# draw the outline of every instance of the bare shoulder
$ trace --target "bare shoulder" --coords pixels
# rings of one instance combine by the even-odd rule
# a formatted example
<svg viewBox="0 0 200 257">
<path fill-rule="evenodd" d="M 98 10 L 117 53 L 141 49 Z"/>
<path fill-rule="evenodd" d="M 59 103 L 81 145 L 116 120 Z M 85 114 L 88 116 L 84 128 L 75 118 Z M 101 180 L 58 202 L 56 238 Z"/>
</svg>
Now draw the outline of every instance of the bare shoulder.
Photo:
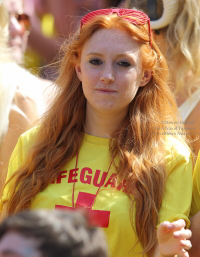
<svg viewBox="0 0 200 257">
<path fill-rule="evenodd" d="M 15 93 L 13 101 L 10 109 L 9 116 L 9 124 L 7 132 L 4 137 L 2 142 L 0 146 L 0 158 L 1 168 L 0 166 L 1 172 L 7 165 L 10 157 L 15 146 L 20 135 L 29 129 L 35 123 L 38 118 L 38 114 L 36 104 L 33 99 L 32 99 L 25 94 L 23 90 L 17 90 Z"/>
<path fill-rule="evenodd" d="M 0 159 L 5 163 L 7 163 L 14 148 L 20 135 L 25 132 L 29 128 L 31 124 L 25 113 L 24 113 L 18 108 L 11 108 L 9 118 L 9 125 L 8 130 L 4 138 L 0 148 Z"/>
<path fill-rule="evenodd" d="M 37 120 L 39 116 L 38 111 L 37 104 L 35 100 L 30 95 L 26 94 L 26 91 L 22 89 L 17 89 L 14 96 L 13 103 L 11 109 L 12 110 L 11 114 L 13 117 L 14 120 L 14 118 L 15 114 L 17 119 L 19 116 L 23 116 L 22 121 L 23 119 L 24 118 L 30 123 L 31 123 Z M 12 113 L 14 114 L 13 116 Z"/>
<path fill-rule="evenodd" d="M 55 96 L 57 88 L 53 82 L 45 79 L 43 79 L 36 75 L 34 75 L 25 70 L 22 71 L 23 76 L 23 80 L 21 82 L 21 87 L 29 98 L 33 99 L 36 104 L 39 116 L 40 116 L 47 110 L 49 106 L 52 102 Z"/>
<path fill-rule="evenodd" d="M 30 121 L 25 113 L 16 106 L 11 108 L 9 118 L 9 126 L 6 134 L 0 146 L 0 173 L 1 177 L 0 186 L 0 190 L 1 190 L 5 181 L 7 173 L 7 168 L 10 157 L 18 140 L 19 136 L 27 130 L 30 126 Z"/>
</svg>

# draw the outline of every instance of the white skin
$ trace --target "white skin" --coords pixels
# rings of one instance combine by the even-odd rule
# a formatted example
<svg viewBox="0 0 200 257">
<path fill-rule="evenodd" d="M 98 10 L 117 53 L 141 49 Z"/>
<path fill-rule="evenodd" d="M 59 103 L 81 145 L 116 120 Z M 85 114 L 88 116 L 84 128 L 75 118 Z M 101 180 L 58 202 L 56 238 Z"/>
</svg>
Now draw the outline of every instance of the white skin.
<svg viewBox="0 0 200 257">
<path fill-rule="evenodd" d="M 23 0 L 6 0 L 4 1 L 7 9 L 10 15 L 9 26 L 9 46 L 11 47 L 12 51 L 12 55 L 15 61 L 19 64 L 23 63 L 23 58 L 27 45 L 27 41 L 28 37 L 24 27 L 20 25 L 20 24 L 12 13 L 15 12 L 23 12 Z"/>
<path fill-rule="evenodd" d="M 78 78 L 82 81 L 82 88 L 87 101 L 86 110 L 85 132 L 91 135 L 101 137 L 108 137 L 116 130 L 127 114 L 130 102 L 133 100 L 139 88 L 145 86 L 151 78 L 151 72 L 142 70 L 140 50 L 140 45 L 125 32 L 115 29 L 101 29 L 94 33 L 90 39 L 85 43 L 80 58 L 80 62 L 75 65 Z M 154 256 L 158 257 L 173 256 L 177 254 L 183 257 L 187 257 L 188 253 L 184 249 L 190 249 L 191 243 L 187 239 L 191 237 L 191 231 L 184 229 L 186 223 L 182 220 L 170 223 L 166 221 L 160 225 L 157 231 L 158 241 Z"/>
<path fill-rule="evenodd" d="M 151 77 L 151 73 L 142 71 L 140 52 L 140 45 L 124 32 L 114 29 L 101 29 L 95 33 L 85 44 L 82 51 L 80 63 L 79 62 L 76 66 L 77 75 L 82 82 L 83 91 L 87 100 L 85 132 L 91 135 L 103 137 L 110 137 L 111 133 L 115 131 L 126 115 L 129 107 L 130 102 L 134 99 L 139 87 L 145 86 Z"/>
<path fill-rule="evenodd" d="M 169 223 L 171 222 L 166 221 L 160 224 L 157 231 L 158 245 L 154 257 L 174 257 L 175 254 L 182 257 L 189 257 L 189 255 L 187 251 L 188 250 L 192 247 L 190 240 L 187 239 L 191 238 L 192 234 L 190 230 L 186 229 L 185 228 L 185 224 L 186 225 L 184 220 L 181 219 L 174 222 Z"/>
<path fill-rule="evenodd" d="M 40 257 L 43 255 L 37 250 L 38 244 L 38 242 L 33 238 L 28 238 L 24 236 L 17 232 L 11 231 L 9 232 L 7 232 L 0 241 L 0 257 Z"/>
</svg>

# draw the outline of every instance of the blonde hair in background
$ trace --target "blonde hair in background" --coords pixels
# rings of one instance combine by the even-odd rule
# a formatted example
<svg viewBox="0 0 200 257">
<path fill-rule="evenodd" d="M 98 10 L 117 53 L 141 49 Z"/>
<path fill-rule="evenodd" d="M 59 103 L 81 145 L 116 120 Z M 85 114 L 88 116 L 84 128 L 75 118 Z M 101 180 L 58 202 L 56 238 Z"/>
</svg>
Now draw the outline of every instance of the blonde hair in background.
<svg viewBox="0 0 200 257">
<path fill-rule="evenodd" d="M 169 62 L 176 71 L 176 89 L 175 93 L 183 92 L 190 93 L 193 88 L 199 87 L 200 77 L 200 22 L 200 0 L 178 0 L 174 1 L 168 0 L 157 0 L 157 13 L 158 17 L 161 17 L 163 12 L 163 7 L 165 2 L 172 2 L 176 5 L 178 5 L 178 9 L 177 13 L 174 18 L 169 24 L 166 30 L 167 47 L 167 58 Z M 148 13 L 148 7 L 147 0 L 127 0 L 130 8 L 136 8 L 144 11 Z M 159 29 L 163 29 L 162 26 L 156 28 Z"/>
<path fill-rule="evenodd" d="M 176 89 L 175 93 L 188 90 L 189 94 L 193 88 L 200 86 L 199 81 L 200 83 L 200 0 L 179 0 L 179 5 L 178 14 L 175 18 L 170 24 L 167 30 L 167 41 L 169 46 L 168 48 L 167 55 L 170 61 L 174 63 L 173 67 L 177 68 L 176 73 Z"/>
</svg>

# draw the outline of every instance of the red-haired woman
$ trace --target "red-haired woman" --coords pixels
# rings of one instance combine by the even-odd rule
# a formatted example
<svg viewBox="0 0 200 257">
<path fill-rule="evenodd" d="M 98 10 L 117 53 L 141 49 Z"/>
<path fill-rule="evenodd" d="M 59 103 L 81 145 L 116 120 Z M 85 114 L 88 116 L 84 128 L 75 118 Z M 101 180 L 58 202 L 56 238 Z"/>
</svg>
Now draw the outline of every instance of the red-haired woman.
<svg viewBox="0 0 200 257">
<path fill-rule="evenodd" d="M 170 256 L 177 254 L 184 257 L 188 256 L 186 249 L 190 248 L 190 231 L 184 229 L 185 224 L 189 225 L 188 217 L 190 209 L 192 189 L 192 162 L 190 152 L 179 129 L 183 130 L 183 126 L 179 122 L 177 107 L 172 94 L 167 84 L 168 71 L 166 61 L 152 38 L 148 17 L 144 13 L 126 9 L 108 9 L 92 12 L 82 18 L 80 30 L 63 49 L 65 54 L 60 69 L 60 75 L 55 83 L 61 88 L 54 103 L 39 127 L 33 129 L 24 134 L 20 138 L 10 161 L 8 176 L 9 180 L 4 192 L 3 201 L 3 215 L 10 215 L 20 211 L 30 209 L 49 208 L 72 209 L 83 208 L 87 210 L 91 225 L 103 227 L 107 235 L 111 256 L 153 256 Z M 170 221 L 161 224 L 158 230 L 158 248 L 156 227 L 165 220 Z M 176 222 L 180 218 L 184 219 Z"/>
</svg>

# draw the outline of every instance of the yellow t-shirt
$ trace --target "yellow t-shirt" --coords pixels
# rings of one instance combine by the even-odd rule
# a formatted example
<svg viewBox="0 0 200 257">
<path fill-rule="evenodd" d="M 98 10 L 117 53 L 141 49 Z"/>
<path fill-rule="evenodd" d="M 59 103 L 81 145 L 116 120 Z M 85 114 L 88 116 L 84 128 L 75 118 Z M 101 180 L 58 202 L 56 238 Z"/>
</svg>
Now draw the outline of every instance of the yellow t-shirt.
<svg viewBox="0 0 200 257">
<path fill-rule="evenodd" d="M 63 167 L 56 181 L 47 187 L 34 198 L 31 205 L 31 209 L 39 209 L 43 208 L 52 209 L 56 208 L 72 207 L 72 195 L 73 181 L 76 180 L 75 187 L 75 203 L 77 199 L 78 193 L 83 192 L 95 195 L 100 184 L 103 184 L 99 193 L 94 203 L 92 211 L 104 211 L 109 219 L 108 226 L 103 228 L 107 236 L 108 243 L 112 257 L 122 257 L 135 256 L 134 253 L 139 253 L 143 250 L 140 243 L 134 246 L 138 238 L 132 227 L 130 219 L 130 200 L 125 193 L 125 183 L 120 185 L 118 189 L 114 189 L 114 177 L 115 171 L 113 163 L 108 173 L 111 160 L 109 153 L 109 139 L 85 135 L 84 140 L 79 153 L 77 170 L 75 170 L 76 162 L 76 158 L 73 159 Z M 161 222 L 166 220 L 173 221 L 183 217 L 189 225 L 188 217 L 190 209 L 192 194 L 192 162 L 189 151 L 182 143 L 175 139 L 169 138 L 169 150 L 166 156 L 168 176 L 161 209 L 159 213 Z M 35 129 L 32 129 L 21 136 L 12 155 L 9 166 L 8 174 L 8 178 L 13 174 L 25 158 L 28 148 L 34 140 Z M 5 189 L 2 201 L 7 201 L 9 193 L 9 184 Z M 135 218 L 135 209 L 132 214 Z M 138 256 L 143 256 L 140 253 Z"/>
<path fill-rule="evenodd" d="M 193 216 L 198 212 L 200 211 L 200 150 L 198 156 L 194 170 L 193 177 L 193 185 L 192 202 L 190 215 L 191 217 Z"/>
</svg>

